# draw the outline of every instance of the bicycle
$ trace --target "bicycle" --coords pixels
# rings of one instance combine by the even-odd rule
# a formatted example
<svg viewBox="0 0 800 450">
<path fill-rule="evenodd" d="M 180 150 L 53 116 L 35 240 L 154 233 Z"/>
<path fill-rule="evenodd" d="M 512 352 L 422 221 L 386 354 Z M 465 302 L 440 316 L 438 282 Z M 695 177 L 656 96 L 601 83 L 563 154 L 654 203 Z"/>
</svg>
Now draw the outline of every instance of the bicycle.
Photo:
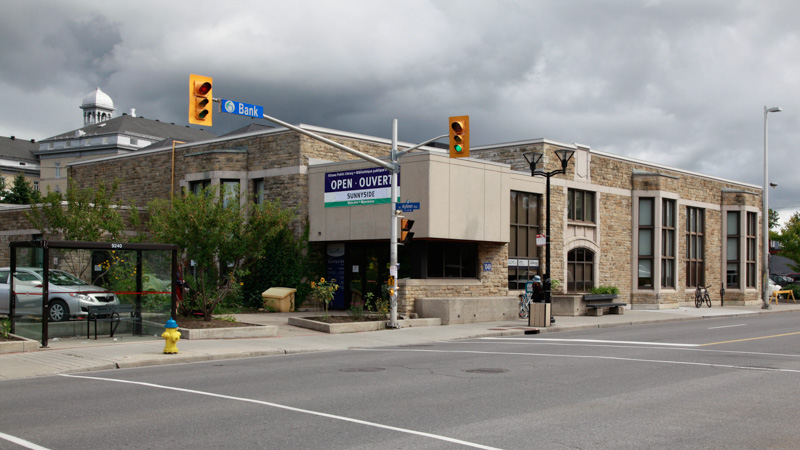
<svg viewBox="0 0 800 450">
<path fill-rule="evenodd" d="M 532 299 L 532 293 L 527 291 L 520 295 L 519 306 L 519 317 L 523 319 L 528 319 L 530 312 L 530 306 Z"/>
<path fill-rule="evenodd" d="M 700 308 L 703 304 L 705 302 L 709 308 L 712 306 L 710 297 L 707 290 L 708 286 L 704 287 L 702 286 L 698 286 L 695 291 L 695 304 L 696 308 Z"/>
</svg>

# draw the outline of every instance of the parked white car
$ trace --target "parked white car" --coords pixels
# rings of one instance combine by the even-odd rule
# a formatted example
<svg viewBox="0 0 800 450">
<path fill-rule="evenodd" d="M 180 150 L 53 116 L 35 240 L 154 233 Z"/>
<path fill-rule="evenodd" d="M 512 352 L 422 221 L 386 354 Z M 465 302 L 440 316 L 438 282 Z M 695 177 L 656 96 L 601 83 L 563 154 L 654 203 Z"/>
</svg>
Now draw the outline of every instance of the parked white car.
<svg viewBox="0 0 800 450">
<path fill-rule="evenodd" d="M 48 320 L 54 322 L 65 321 L 72 317 L 87 317 L 88 305 L 119 304 L 119 300 L 115 294 L 107 289 L 89 284 L 69 273 L 59 270 L 49 270 L 49 309 Z M 42 291 L 43 269 L 37 268 L 18 267 L 14 275 L 15 307 L 15 314 L 41 315 L 42 309 Z M 10 267 L 0 268 L 0 314 L 10 314 Z"/>
</svg>

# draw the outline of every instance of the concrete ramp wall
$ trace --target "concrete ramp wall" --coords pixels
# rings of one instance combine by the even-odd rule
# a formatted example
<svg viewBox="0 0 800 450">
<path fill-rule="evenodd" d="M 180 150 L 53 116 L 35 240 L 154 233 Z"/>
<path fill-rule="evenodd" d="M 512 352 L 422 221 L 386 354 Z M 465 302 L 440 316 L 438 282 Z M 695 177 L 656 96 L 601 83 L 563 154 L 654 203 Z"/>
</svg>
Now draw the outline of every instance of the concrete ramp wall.
<svg viewBox="0 0 800 450">
<path fill-rule="evenodd" d="M 420 318 L 440 318 L 442 325 L 513 320 L 519 319 L 519 299 L 516 295 L 506 297 L 478 297 L 456 298 L 419 298 L 415 300 L 416 311 Z"/>
</svg>

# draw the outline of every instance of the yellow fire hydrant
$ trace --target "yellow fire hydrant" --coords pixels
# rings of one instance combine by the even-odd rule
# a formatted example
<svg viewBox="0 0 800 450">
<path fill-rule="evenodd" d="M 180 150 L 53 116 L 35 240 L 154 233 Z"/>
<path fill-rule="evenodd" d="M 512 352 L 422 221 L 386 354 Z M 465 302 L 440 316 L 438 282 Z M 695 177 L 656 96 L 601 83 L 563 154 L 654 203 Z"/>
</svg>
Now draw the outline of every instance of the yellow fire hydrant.
<svg viewBox="0 0 800 450">
<path fill-rule="evenodd" d="M 174 354 L 178 353 L 177 343 L 180 338 L 181 334 L 177 329 L 178 327 L 177 323 L 174 319 L 170 318 L 167 322 L 165 326 L 165 332 L 160 336 L 166 340 L 165 349 L 164 347 L 163 353 L 168 354 Z"/>
</svg>

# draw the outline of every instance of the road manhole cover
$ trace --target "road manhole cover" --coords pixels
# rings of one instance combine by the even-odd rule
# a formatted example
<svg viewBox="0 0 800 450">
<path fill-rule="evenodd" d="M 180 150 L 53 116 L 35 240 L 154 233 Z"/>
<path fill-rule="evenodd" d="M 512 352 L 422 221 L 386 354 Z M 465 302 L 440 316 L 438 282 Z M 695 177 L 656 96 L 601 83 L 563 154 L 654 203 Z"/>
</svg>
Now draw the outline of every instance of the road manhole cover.
<svg viewBox="0 0 800 450">
<path fill-rule="evenodd" d="M 346 372 L 350 373 L 355 372 L 377 372 L 386 370 L 384 368 L 376 367 L 357 367 L 355 368 L 351 368 L 341 369 L 342 372 Z"/>
<path fill-rule="evenodd" d="M 508 371 L 507 369 L 499 368 L 477 368 L 475 369 L 468 369 L 464 370 L 464 372 L 471 373 L 480 373 L 491 374 L 504 373 Z"/>
</svg>

